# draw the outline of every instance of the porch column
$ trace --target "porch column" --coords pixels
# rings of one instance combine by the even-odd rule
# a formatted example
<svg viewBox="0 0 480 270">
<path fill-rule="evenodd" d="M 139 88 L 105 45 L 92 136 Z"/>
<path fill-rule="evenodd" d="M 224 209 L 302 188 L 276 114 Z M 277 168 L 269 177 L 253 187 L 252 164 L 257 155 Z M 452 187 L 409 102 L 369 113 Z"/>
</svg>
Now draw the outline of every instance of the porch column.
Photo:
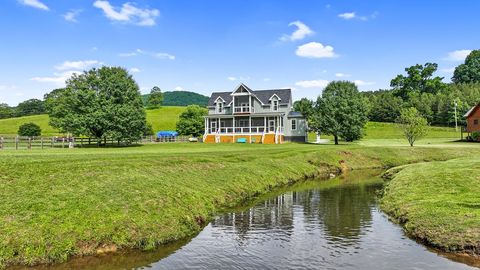
<svg viewBox="0 0 480 270">
<path fill-rule="evenodd" d="M 266 132 L 267 127 L 267 123 L 266 116 L 264 116 L 264 132 Z"/>
<path fill-rule="evenodd" d="M 249 133 L 253 132 L 252 131 L 252 125 L 251 116 L 249 116 Z"/>
</svg>

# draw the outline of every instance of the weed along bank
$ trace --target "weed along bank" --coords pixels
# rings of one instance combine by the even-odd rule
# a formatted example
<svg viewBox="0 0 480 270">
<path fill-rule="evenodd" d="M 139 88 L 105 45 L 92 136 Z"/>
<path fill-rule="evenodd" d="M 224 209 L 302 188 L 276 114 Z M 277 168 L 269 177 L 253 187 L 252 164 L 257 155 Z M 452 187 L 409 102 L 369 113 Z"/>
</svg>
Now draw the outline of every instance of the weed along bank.
<svg viewBox="0 0 480 270">
<path fill-rule="evenodd" d="M 287 141 L 296 142 L 303 142 L 307 141 L 307 127 L 305 119 L 300 113 L 293 110 L 291 89 L 253 90 L 243 84 L 241 84 L 231 92 L 213 92 L 209 100 L 208 105 L 209 114 L 205 118 L 205 133 L 203 138 L 205 143 L 238 143 L 240 142 L 249 143 L 280 144 Z"/>
</svg>

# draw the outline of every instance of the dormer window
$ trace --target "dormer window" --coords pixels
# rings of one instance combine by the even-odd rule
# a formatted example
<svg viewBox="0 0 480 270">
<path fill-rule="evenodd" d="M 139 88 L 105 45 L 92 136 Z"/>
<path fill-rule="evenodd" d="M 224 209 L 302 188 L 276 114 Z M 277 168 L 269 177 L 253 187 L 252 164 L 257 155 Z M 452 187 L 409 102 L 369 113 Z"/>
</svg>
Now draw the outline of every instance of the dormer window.
<svg viewBox="0 0 480 270">
<path fill-rule="evenodd" d="M 272 103 L 272 110 L 274 111 L 278 111 L 278 100 L 273 100 Z"/>
</svg>

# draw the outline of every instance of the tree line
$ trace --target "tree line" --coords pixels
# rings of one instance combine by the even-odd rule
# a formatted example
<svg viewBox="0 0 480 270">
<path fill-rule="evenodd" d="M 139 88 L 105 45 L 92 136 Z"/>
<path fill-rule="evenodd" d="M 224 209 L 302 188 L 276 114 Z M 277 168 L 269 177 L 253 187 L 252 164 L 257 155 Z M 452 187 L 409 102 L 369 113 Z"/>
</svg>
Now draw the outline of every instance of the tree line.
<svg viewBox="0 0 480 270">
<path fill-rule="evenodd" d="M 383 122 L 394 122 L 400 115 L 401 109 L 412 107 L 417 109 L 420 113 L 431 125 L 448 126 L 453 126 L 455 122 L 455 107 L 457 110 L 457 119 L 459 125 L 466 125 L 465 120 L 463 116 L 469 109 L 480 102 L 480 50 L 473 50 L 466 58 L 464 63 L 456 67 L 452 79 L 452 83 L 444 83 L 443 78 L 435 75 L 439 66 L 435 63 L 427 63 L 423 65 L 418 64 L 405 69 L 406 75 L 400 74 L 390 81 L 391 89 L 366 92 L 361 93 L 369 99 L 369 119 L 372 121 Z"/>
</svg>

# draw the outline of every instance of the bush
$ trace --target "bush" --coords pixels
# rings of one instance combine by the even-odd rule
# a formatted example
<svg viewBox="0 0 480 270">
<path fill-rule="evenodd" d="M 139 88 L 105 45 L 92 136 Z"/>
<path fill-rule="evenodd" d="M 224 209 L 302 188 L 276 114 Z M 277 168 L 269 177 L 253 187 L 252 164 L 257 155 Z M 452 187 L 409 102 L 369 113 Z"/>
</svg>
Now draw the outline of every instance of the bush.
<svg viewBox="0 0 480 270">
<path fill-rule="evenodd" d="M 34 123 L 26 123 L 24 124 L 23 124 L 19 127 L 18 134 L 20 136 L 33 137 L 42 135 L 41 134 L 41 127 Z"/>
<path fill-rule="evenodd" d="M 480 137 L 480 132 L 473 132 L 471 135 L 472 140 L 475 141 L 479 141 Z"/>
</svg>

